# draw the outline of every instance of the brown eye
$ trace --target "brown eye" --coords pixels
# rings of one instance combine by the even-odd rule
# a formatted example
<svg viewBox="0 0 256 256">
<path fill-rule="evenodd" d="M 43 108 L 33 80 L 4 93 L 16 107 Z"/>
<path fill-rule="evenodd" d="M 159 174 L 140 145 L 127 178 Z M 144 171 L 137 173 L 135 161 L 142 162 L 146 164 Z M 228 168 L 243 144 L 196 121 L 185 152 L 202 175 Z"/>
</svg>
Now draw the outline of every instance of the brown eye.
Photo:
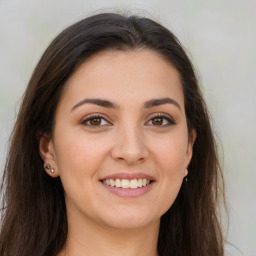
<svg viewBox="0 0 256 256">
<path fill-rule="evenodd" d="M 155 125 L 162 125 L 163 123 L 163 118 L 161 117 L 157 117 L 152 119 L 152 124 Z"/>
<path fill-rule="evenodd" d="M 101 125 L 102 118 L 93 118 L 89 120 L 90 125 L 95 126 Z"/>
<path fill-rule="evenodd" d="M 176 124 L 174 120 L 171 117 L 163 115 L 158 115 L 154 117 L 149 120 L 146 124 L 152 126 L 165 127 Z"/>
<path fill-rule="evenodd" d="M 110 125 L 110 123 L 104 118 L 100 116 L 93 116 L 89 117 L 81 122 L 82 125 L 85 126 L 95 128 L 101 128 L 99 127 Z"/>
</svg>

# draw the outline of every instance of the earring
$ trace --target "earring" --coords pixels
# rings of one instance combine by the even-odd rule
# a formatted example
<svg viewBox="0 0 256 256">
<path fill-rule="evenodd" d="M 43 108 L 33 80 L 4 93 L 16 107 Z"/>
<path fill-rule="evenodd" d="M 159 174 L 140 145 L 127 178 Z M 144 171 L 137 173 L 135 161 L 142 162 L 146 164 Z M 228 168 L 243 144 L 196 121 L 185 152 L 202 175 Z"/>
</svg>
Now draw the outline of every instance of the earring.
<svg viewBox="0 0 256 256">
<path fill-rule="evenodd" d="M 47 163 L 45 167 L 48 171 L 50 169 L 50 165 L 48 164 Z"/>
<path fill-rule="evenodd" d="M 188 176 L 187 178 L 188 174 L 188 168 L 186 168 L 187 174 L 187 176 L 185 178 L 185 182 L 188 182 Z"/>
<path fill-rule="evenodd" d="M 49 172 L 53 174 L 55 171 L 53 168 L 51 168 L 50 164 L 46 164 L 45 168 L 49 171 L 51 171 Z"/>
</svg>

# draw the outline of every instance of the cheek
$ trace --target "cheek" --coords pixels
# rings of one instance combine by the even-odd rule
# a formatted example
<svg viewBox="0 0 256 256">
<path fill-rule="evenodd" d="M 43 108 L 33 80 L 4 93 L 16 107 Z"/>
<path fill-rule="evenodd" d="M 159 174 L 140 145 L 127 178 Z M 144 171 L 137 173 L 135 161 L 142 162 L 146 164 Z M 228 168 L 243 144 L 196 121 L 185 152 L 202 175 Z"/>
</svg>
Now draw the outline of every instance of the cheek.
<svg viewBox="0 0 256 256">
<path fill-rule="evenodd" d="M 185 150 L 182 148 L 174 147 L 173 145 L 169 145 L 169 147 L 166 147 L 166 150 L 159 150 L 158 153 L 157 163 L 157 167 L 159 170 L 160 178 L 162 181 L 162 187 L 165 193 L 172 195 L 174 194 L 176 196 L 178 192 L 185 174 L 186 167 L 185 166 Z"/>
<path fill-rule="evenodd" d="M 77 133 L 73 136 L 70 134 L 66 133 L 66 136 L 59 136 L 56 142 L 56 147 L 55 151 L 56 155 L 56 161 L 59 172 L 61 178 L 65 183 L 65 179 L 70 180 L 76 179 L 78 184 L 87 183 L 96 177 L 97 171 L 105 157 L 107 151 L 106 146 L 107 144 L 102 142 L 100 145 L 93 138 L 89 138 L 82 133 L 81 132 L 80 137 Z"/>
<path fill-rule="evenodd" d="M 105 158 L 107 150 L 106 146 L 102 145 L 98 145 L 94 139 L 86 138 L 81 133 L 80 136 L 73 136 L 72 137 L 70 133 L 69 136 L 62 137 L 56 141 L 56 161 L 60 177 L 66 196 L 66 200 L 67 205 L 75 205 L 75 208 L 80 209 L 81 205 L 81 202 L 91 202 L 92 204 L 92 199 L 95 195 L 95 184 L 99 183 L 98 178 L 99 171 Z"/>
<path fill-rule="evenodd" d="M 167 139 L 162 143 L 155 144 L 154 152 L 156 167 L 158 169 L 159 179 L 159 188 L 158 195 L 159 205 L 161 210 L 161 214 L 164 214 L 171 206 L 175 200 L 178 194 L 183 181 L 185 175 L 186 165 L 186 153 L 187 145 L 186 134 L 182 136 L 173 136 L 172 139 Z"/>
<path fill-rule="evenodd" d="M 159 166 L 165 176 L 169 176 L 171 177 L 182 172 L 182 175 L 186 167 L 186 163 L 187 141 L 187 137 L 186 133 L 181 133 L 183 134 L 175 134 L 171 136 L 166 136 L 166 138 L 160 141 L 156 142 L 152 145 L 154 152 L 153 154 L 156 158 L 157 165 Z"/>
<path fill-rule="evenodd" d="M 82 171 L 87 173 L 91 171 L 93 166 L 97 166 L 97 164 L 100 160 L 103 153 L 101 148 L 101 150 L 100 150 L 95 147 L 95 145 L 88 143 L 84 143 L 81 141 L 73 141 L 73 142 L 67 145 L 63 145 L 63 148 L 60 148 L 57 152 L 56 156 L 57 160 L 58 168 L 60 168 L 60 172 L 67 170 L 74 172 L 72 173 Z"/>
</svg>

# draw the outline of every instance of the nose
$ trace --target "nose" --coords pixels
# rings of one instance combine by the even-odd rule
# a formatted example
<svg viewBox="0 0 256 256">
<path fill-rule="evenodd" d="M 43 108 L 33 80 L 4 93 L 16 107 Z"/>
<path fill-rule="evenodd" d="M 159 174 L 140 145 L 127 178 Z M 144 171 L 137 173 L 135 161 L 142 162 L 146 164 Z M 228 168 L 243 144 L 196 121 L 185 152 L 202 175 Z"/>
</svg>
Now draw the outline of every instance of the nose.
<svg viewBox="0 0 256 256">
<path fill-rule="evenodd" d="M 146 159 L 149 155 L 149 153 L 142 135 L 138 128 L 134 127 L 129 127 L 131 128 L 126 127 L 126 129 L 120 129 L 116 138 L 115 139 L 114 146 L 111 153 L 113 158 L 116 160 L 125 162 L 130 165 L 142 162 L 146 160 Z"/>
</svg>

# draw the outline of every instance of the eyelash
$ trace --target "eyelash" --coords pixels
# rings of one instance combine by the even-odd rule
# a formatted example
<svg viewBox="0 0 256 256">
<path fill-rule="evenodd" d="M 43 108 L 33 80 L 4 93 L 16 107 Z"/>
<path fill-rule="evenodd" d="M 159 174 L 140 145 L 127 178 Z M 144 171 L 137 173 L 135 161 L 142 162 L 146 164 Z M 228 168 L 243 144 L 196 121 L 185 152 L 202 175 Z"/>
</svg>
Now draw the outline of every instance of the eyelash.
<svg viewBox="0 0 256 256">
<path fill-rule="evenodd" d="M 173 125 L 177 124 L 176 123 L 173 118 L 168 115 L 165 115 L 161 113 L 159 113 L 155 114 L 153 117 L 152 116 L 148 122 L 147 120 L 147 123 L 151 121 L 151 123 L 153 119 L 158 119 L 156 118 L 162 119 L 163 123 L 165 119 L 167 122 L 167 124 L 161 125 L 153 125 L 152 123 L 152 126 L 167 127 Z"/>
<path fill-rule="evenodd" d="M 107 119 L 98 114 L 92 114 L 88 116 L 87 117 L 87 118 L 82 121 L 81 124 L 84 126 L 88 126 L 92 128 L 96 128 L 95 129 L 99 128 L 103 126 L 106 126 L 106 124 L 102 125 L 101 124 L 99 125 L 95 125 L 97 126 L 90 124 L 87 123 L 91 121 L 94 119 L 98 119 L 102 120 L 99 122 L 101 123 L 103 119 L 107 124 L 108 122 L 107 126 L 111 125 L 111 123 L 110 122 L 106 120 Z"/>
<path fill-rule="evenodd" d="M 99 128 L 103 126 L 108 126 L 113 125 L 105 118 L 98 114 L 93 114 L 91 115 L 90 115 L 85 119 L 81 122 L 81 125 L 86 126 L 88 126 L 95 129 Z M 162 114 L 163 113 L 158 113 L 156 114 L 150 118 L 150 120 L 145 123 L 148 125 L 148 126 L 169 127 L 167 126 L 175 125 L 176 123 L 170 116 Z M 150 121 L 153 122 L 151 121 L 157 118 L 162 119 L 162 122 L 167 121 L 167 124 L 161 125 L 163 124 L 157 125 L 152 124 L 148 124 Z M 100 124 L 98 125 L 94 125 L 87 123 L 93 120 L 94 119 L 100 119 Z M 101 124 L 102 122 L 103 119 L 107 124 Z"/>
</svg>

